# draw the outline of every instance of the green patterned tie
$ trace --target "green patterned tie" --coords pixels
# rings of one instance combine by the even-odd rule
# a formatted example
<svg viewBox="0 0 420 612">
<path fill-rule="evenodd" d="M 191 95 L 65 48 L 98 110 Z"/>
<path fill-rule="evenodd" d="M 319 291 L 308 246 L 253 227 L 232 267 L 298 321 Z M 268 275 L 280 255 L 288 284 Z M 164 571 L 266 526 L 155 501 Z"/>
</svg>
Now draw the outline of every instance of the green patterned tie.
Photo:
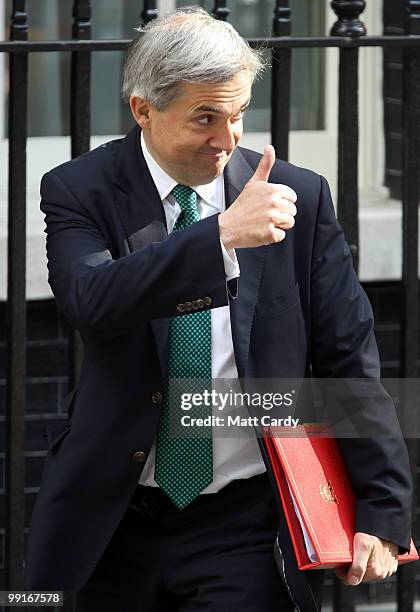
<svg viewBox="0 0 420 612">
<path fill-rule="evenodd" d="M 194 407 L 187 413 L 181 409 L 180 393 L 191 392 L 201 392 L 205 388 L 211 387 L 211 310 L 173 317 L 170 321 L 169 334 L 168 381 L 165 389 L 163 410 L 161 414 L 156 443 L 155 474 L 155 481 L 178 508 L 184 508 L 205 488 L 213 481 L 212 427 L 186 427 L 181 425 L 181 417 L 187 414 L 199 418 L 211 415 L 211 407 Z M 187 186 L 177 185 L 172 191 L 182 211 L 174 227 L 174 231 L 183 229 L 200 220 L 197 204 L 197 195 L 194 190 Z M 176 379 L 190 379 L 181 383 L 177 391 Z M 191 381 L 193 389 L 186 388 Z"/>
</svg>

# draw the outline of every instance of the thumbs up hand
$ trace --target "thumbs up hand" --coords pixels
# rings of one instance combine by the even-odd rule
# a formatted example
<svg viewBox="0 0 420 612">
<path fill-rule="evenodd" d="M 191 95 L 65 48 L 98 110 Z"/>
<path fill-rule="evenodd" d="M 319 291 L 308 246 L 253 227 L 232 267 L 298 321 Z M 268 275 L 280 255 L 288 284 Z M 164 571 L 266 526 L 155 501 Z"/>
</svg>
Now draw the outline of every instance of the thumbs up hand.
<svg viewBox="0 0 420 612">
<path fill-rule="evenodd" d="M 262 157 L 253 176 L 250 180 L 250 182 L 263 181 L 267 182 L 270 173 L 273 166 L 275 162 L 275 153 L 273 145 L 265 145 L 264 152 Z"/>
<path fill-rule="evenodd" d="M 282 241 L 285 237 L 285 231 L 294 226 L 294 217 L 297 211 L 295 204 L 297 197 L 296 193 L 287 185 L 268 183 L 268 178 L 275 161 L 274 147 L 267 145 L 264 150 L 264 154 L 259 163 L 254 174 L 238 197 L 229 207 L 226 211 L 219 215 L 219 223 L 220 237 L 226 249 L 245 247 L 256 247 Z"/>
</svg>

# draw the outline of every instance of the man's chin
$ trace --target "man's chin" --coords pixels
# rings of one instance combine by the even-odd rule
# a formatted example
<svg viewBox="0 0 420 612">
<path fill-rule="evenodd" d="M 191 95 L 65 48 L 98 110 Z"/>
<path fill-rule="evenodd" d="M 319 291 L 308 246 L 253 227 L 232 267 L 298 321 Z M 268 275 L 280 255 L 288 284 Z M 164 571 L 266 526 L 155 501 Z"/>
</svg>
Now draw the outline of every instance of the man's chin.
<svg viewBox="0 0 420 612">
<path fill-rule="evenodd" d="M 223 168 L 221 168 L 211 174 L 207 174 L 206 176 L 200 175 L 202 176 L 196 176 L 193 181 L 190 182 L 190 184 L 196 186 L 205 185 L 210 183 L 223 173 Z"/>
<path fill-rule="evenodd" d="M 206 184 L 210 183 L 223 173 L 224 170 L 230 157 L 224 157 L 224 158 L 221 162 L 214 165 L 211 169 L 207 168 L 202 170 L 199 174 L 198 171 L 195 178 L 196 182 L 190 183 L 197 186 Z"/>
</svg>

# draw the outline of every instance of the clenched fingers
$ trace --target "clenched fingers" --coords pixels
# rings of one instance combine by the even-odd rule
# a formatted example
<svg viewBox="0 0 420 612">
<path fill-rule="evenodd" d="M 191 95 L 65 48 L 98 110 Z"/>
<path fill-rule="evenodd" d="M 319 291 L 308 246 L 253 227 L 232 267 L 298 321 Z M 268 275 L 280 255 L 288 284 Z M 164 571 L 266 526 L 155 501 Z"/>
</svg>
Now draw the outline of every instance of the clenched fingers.
<svg viewBox="0 0 420 612">
<path fill-rule="evenodd" d="M 276 228 L 280 228 L 286 230 L 291 229 L 295 224 L 295 220 L 293 215 L 286 212 L 274 211 L 271 215 L 270 221 Z"/>
<path fill-rule="evenodd" d="M 354 536 L 353 555 L 353 561 L 350 568 L 336 568 L 336 574 L 342 581 L 345 585 L 355 586 L 363 582 L 383 580 L 396 572 L 398 565 L 397 555 L 398 553 L 398 548 L 395 544 L 372 535 L 358 532 Z"/>
</svg>

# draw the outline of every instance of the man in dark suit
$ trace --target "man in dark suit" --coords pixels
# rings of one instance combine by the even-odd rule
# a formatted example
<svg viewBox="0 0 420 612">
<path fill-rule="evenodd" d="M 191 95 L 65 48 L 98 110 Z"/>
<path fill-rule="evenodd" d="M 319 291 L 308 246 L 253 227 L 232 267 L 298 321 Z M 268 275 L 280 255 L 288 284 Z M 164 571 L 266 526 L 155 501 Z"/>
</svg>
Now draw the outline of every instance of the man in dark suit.
<svg viewBox="0 0 420 612">
<path fill-rule="evenodd" d="M 179 404 L 169 402 L 166 381 L 184 378 L 206 380 L 217 379 L 303 378 L 309 376 L 378 379 L 379 365 L 370 306 L 353 270 L 351 255 L 335 216 L 326 180 L 313 173 L 275 159 L 273 147 L 267 146 L 263 155 L 237 147 L 253 81 L 261 67 L 259 58 L 227 23 L 217 22 L 199 9 L 155 20 L 131 46 L 125 68 L 124 91 L 137 125 L 126 138 L 109 143 L 48 173 L 42 181 L 42 209 L 46 216 L 49 280 L 59 306 L 83 338 L 85 353 L 79 385 L 66 399 L 70 423 L 57 435 L 52 433 L 41 486 L 32 518 L 26 556 L 26 588 L 76 592 L 78 611 L 157 612 L 180 610 L 272 612 L 297 607 L 302 610 L 319 610 L 321 572 L 299 573 L 261 440 L 254 437 L 228 439 L 215 436 L 171 436 L 171 424 L 179 418 Z M 339 574 L 346 584 L 387 577 L 396 571 L 396 552 L 409 548 L 411 483 L 406 451 L 401 439 L 386 438 L 339 441 L 358 497 L 353 565 Z M 383 400 L 380 410 L 390 411 L 390 400 Z"/>
</svg>

